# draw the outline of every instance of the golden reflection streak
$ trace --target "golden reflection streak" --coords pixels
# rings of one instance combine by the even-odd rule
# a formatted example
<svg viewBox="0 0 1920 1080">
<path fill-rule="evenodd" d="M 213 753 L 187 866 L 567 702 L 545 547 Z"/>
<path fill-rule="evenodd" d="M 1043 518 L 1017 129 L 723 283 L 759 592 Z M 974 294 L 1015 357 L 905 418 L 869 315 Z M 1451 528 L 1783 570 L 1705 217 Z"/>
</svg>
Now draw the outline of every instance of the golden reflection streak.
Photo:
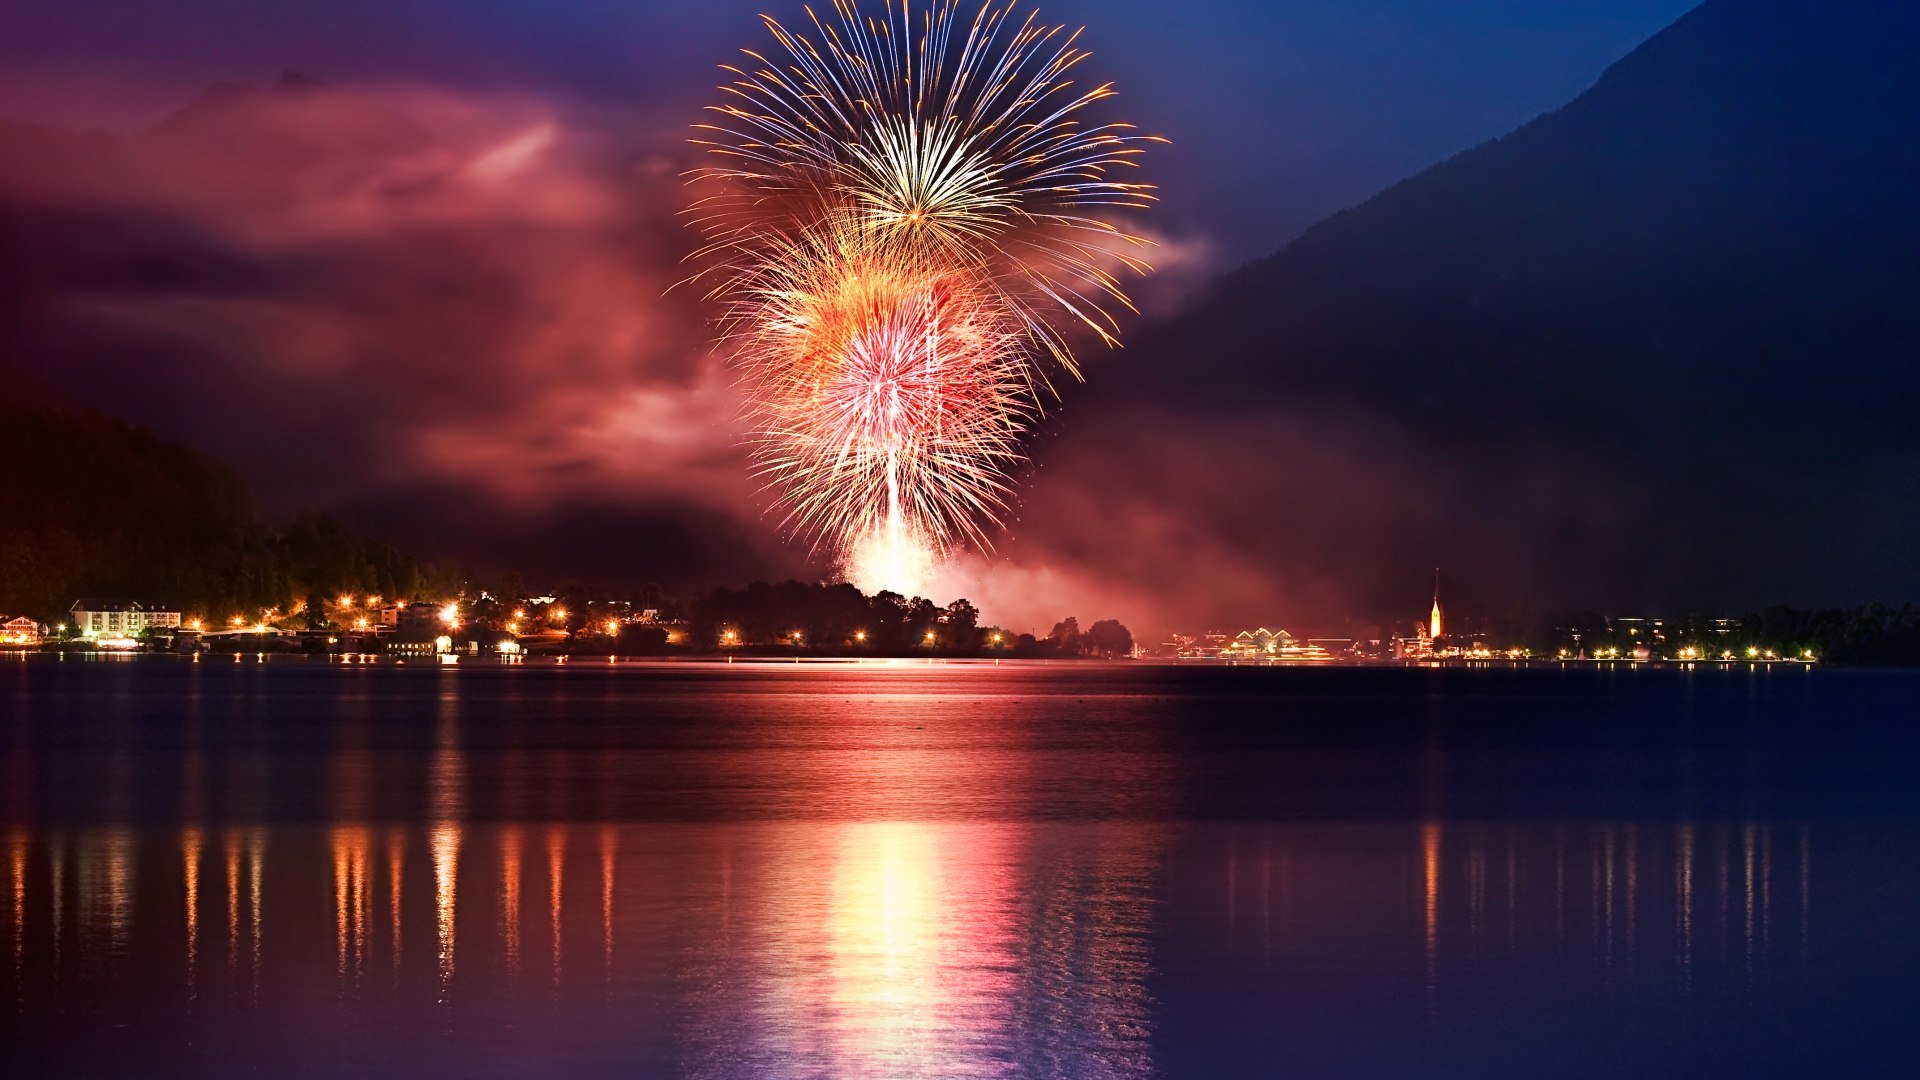
<svg viewBox="0 0 1920 1080">
<path fill-rule="evenodd" d="M 132 914 L 133 867 L 131 834 L 125 829 L 118 828 L 109 831 L 105 839 L 110 947 L 110 956 L 116 959 L 123 955 L 126 949 Z"/>
<path fill-rule="evenodd" d="M 28 836 L 24 829 L 16 829 L 9 832 L 9 863 L 10 869 L 13 958 L 15 965 L 15 986 L 23 986 L 26 889 L 26 871 L 28 851 Z"/>
<path fill-rule="evenodd" d="M 1676 928 L 1679 947 L 1679 959 L 1684 972 L 1691 973 L 1693 945 L 1694 849 L 1694 827 L 1690 822 L 1676 826 L 1675 852 L 1676 866 Z"/>
<path fill-rule="evenodd" d="M 336 828 L 332 832 L 330 843 L 334 881 L 335 938 L 336 950 L 336 980 L 344 980 L 347 964 L 348 934 L 348 873 L 346 844 L 343 835 L 344 830 Z"/>
<path fill-rule="evenodd" d="M 455 968 L 455 928 L 458 864 L 461 835 L 459 822 L 464 810 L 464 763 L 458 737 L 459 699 L 456 692 L 446 692 L 441 697 L 434 758 L 430 768 L 433 811 L 436 823 L 429 833 L 429 846 L 434 870 L 439 988 L 439 1002 L 446 1005 Z"/>
<path fill-rule="evenodd" d="M 263 870 L 266 836 L 264 829 L 255 828 L 248 831 L 247 859 L 251 925 L 251 988 L 256 1005 L 260 986 L 262 962 L 262 946 Z"/>
<path fill-rule="evenodd" d="M 1771 825 L 1761 827 L 1760 886 L 1761 942 L 1763 955 L 1770 953 L 1771 903 Z"/>
<path fill-rule="evenodd" d="M 1751 823 L 1742 827 L 1744 921 L 1744 934 L 1743 938 L 1745 965 L 1750 973 L 1752 969 L 1754 958 L 1755 900 L 1756 829 Z"/>
<path fill-rule="evenodd" d="M 1422 841 L 1424 880 L 1424 897 L 1426 988 L 1428 1011 L 1431 1016 L 1437 1004 L 1440 865 L 1442 826 L 1436 821 L 1424 824 L 1422 828 Z"/>
<path fill-rule="evenodd" d="M 546 843 L 550 887 L 549 898 L 551 921 L 552 975 L 553 987 L 557 991 L 561 983 L 562 967 L 562 938 L 561 933 L 563 901 L 564 862 L 567 837 L 563 826 L 553 825 L 548 828 Z"/>
<path fill-rule="evenodd" d="M 1626 916 L 1625 945 L 1629 970 L 1634 966 L 1636 930 L 1638 867 L 1637 858 L 1638 826 L 1630 822 L 1625 828 L 1624 869 L 1625 910 Z"/>
<path fill-rule="evenodd" d="M 239 943 L 240 893 L 242 850 L 242 838 L 238 832 L 230 829 L 224 834 L 224 846 L 227 894 L 228 936 L 228 965 L 230 978 L 237 969 Z"/>
<path fill-rule="evenodd" d="M 49 838 L 49 852 L 51 887 L 51 906 L 53 942 L 52 953 L 57 978 L 63 949 L 65 922 L 65 847 L 64 838 L 56 833 Z"/>
<path fill-rule="evenodd" d="M 435 876 L 436 922 L 438 946 L 437 957 L 441 1003 L 446 1004 L 455 965 L 455 908 L 459 850 L 461 838 L 459 825 L 443 823 L 433 828 L 429 840 Z"/>
<path fill-rule="evenodd" d="M 599 830 L 599 847 L 602 888 L 603 969 L 606 980 L 610 985 L 613 959 L 613 908 L 618 838 L 618 831 L 611 824 L 603 824 Z"/>
<path fill-rule="evenodd" d="M 838 1045 L 833 1059 L 849 1074 L 939 1074 L 939 1036 L 925 1022 L 950 1003 L 951 989 L 940 985 L 939 939 L 942 913 L 939 896 L 941 843 L 935 827 L 917 823 L 873 822 L 853 826 L 843 833 L 834 871 L 828 940 L 831 1009 L 839 1018 L 834 1031 Z"/>
<path fill-rule="evenodd" d="M 181 843 L 185 916 L 186 958 L 185 966 L 187 998 L 190 1005 L 195 998 L 197 986 L 199 874 L 204 840 L 201 829 L 190 826 L 182 831 Z"/>
<path fill-rule="evenodd" d="M 387 839 L 389 885 L 391 965 L 397 982 L 402 956 L 402 932 L 405 832 L 400 826 L 388 829 Z"/>
<path fill-rule="evenodd" d="M 356 982 L 363 972 L 368 928 L 369 891 L 368 886 L 370 834 L 366 827 L 344 826 L 332 829 L 331 842 L 335 881 L 336 975 L 343 983 L 350 974 Z"/>
<path fill-rule="evenodd" d="M 353 904 L 354 920 L 354 972 L 357 979 L 364 969 L 367 940 L 369 935 L 370 883 L 370 836 L 366 828 L 357 829 L 356 845 L 352 867 L 354 890 Z"/>
<path fill-rule="evenodd" d="M 520 971 L 521 951 L 520 931 L 521 923 L 522 834 L 520 826 L 503 827 L 500 839 L 502 886 L 502 906 L 501 923 L 505 954 L 505 963 L 509 975 L 517 977 Z"/>
</svg>

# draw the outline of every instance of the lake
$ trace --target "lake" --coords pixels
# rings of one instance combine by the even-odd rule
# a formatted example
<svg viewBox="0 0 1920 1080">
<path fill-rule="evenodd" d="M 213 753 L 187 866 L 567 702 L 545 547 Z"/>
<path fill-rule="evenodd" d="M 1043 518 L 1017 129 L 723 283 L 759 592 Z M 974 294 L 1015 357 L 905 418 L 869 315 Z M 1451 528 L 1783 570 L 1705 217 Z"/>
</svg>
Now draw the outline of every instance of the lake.
<svg viewBox="0 0 1920 1080">
<path fill-rule="evenodd" d="M 1920 997 L 1920 675 L 1816 668 L 1238 668 L 1076 663 L 654 664 L 346 664 L 294 659 L 30 657 L 0 661 L 0 829 L 6 876 L 0 1016 L 9 1076 L 1327 1077 L 1910 1076 L 1920 1069 L 1909 1020 Z"/>
</svg>

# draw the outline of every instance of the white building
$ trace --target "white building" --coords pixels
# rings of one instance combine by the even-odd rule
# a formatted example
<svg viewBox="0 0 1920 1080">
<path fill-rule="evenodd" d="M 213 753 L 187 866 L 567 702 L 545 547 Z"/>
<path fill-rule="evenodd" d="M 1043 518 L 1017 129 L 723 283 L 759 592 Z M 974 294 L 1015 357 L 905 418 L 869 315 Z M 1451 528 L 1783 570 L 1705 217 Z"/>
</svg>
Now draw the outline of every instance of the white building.
<svg viewBox="0 0 1920 1080">
<path fill-rule="evenodd" d="M 75 602 L 70 611 L 76 631 L 89 637 L 135 637 L 150 628 L 178 628 L 181 624 L 181 612 L 135 601 L 91 599 L 83 599 Z"/>
</svg>

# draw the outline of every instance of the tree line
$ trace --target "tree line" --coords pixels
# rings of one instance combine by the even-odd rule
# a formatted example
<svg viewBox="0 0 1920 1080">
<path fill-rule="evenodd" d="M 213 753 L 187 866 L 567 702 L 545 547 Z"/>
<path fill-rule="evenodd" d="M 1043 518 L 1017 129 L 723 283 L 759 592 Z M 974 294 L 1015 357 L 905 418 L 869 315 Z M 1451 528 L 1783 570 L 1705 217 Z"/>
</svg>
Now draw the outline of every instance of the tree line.
<svg viewBox="0 0 1920 1080">
<path fill-rule="evenodd" d="M 981 624 L 979 609 L 963 598 L 941 606 L 928 599 L 884 591 L 868 596 L 850 584 L 813 584 L 787 580 L 779 583 L 755 582 L 741 589 L 716 588 L 696 596 L 688 610 L 690 647 L 755 650 L 838 651 L 884 655 L 942 654 L 991 655 L 1038 658 L 1123 657 L 1132 651 L 1132 637 L 1117 620 L 1103 620 L 1083 634 L 1075 618 L 1064 619 L 1044 638 Z"/>
</svg>

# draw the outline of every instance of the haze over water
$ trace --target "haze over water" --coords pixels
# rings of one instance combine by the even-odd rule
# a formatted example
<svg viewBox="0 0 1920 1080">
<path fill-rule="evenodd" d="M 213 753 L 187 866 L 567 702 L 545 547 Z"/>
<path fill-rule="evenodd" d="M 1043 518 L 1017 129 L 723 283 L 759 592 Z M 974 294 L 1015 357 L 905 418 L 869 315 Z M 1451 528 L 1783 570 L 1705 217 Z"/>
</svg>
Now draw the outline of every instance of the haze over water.
<svg viewBox="0 0 1920 1080">
<path fill-rule="evenodd" d="M 0 1024 L 16 1075 L 1349 1076 L 1867 1075 L 1911 1073 L 1920 879 L 1911 706 L 1920 675 L 1837 671 L 1259 669 L 1077 664 L 358 666 L 296 661 L 37 658 L 0 664 L 0 803 L 5 875 Z"/>
</svg>

